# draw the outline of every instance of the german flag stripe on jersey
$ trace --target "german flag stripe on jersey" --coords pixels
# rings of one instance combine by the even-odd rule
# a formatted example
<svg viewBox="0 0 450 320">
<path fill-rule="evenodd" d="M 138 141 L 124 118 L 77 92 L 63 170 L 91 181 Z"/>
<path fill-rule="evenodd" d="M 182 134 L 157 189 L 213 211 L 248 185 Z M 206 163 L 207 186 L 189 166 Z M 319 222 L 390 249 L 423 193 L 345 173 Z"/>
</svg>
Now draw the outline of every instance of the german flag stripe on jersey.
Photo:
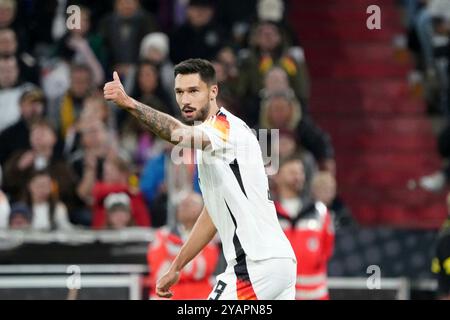
<svg viewBox="0 0 450 320">
<path fill-rule="evenodd" d="M 207 123 L 218 131 L 222 140 L 227 143 L 229 136 L 230 126 L 229 122 L 226 117 L 223 113 L 218 113 L 220 114 L 213 116 L 209 121 L 208 119 Z"/>
</svg>

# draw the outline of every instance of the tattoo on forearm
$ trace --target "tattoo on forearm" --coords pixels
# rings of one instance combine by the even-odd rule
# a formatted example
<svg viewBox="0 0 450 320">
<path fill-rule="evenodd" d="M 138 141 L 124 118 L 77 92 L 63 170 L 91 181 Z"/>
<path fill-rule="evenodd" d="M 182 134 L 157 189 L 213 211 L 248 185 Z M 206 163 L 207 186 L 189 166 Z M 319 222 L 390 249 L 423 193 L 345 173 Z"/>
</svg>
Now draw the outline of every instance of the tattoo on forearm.
<svg viewBox="0 0 450 320">
<path fill-rule="evenodd" d="M 141 103 L 136 101 L 135 104 L 134 115 L 150 130 L 156 134 L 163 139 L 172 143 L 176 143 L 178 141 L 172 141 L 172 132 L 178 128 L 179 128 L 181 123 L 177 120 L 169 115 L 158 111 L 152 108 Z"/>
</svg>

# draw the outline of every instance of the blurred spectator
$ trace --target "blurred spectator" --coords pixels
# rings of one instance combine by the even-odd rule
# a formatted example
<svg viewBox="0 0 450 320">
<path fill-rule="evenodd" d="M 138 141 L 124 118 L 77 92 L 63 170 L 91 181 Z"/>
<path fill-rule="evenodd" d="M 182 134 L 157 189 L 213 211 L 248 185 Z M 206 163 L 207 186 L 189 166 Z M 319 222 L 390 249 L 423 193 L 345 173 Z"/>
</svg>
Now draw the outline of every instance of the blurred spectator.
<svg viewBox="0 0 450 320">
<path fill-rule="evenodd" d="M 131 216 L 136 225 L 146 227 L 150 227 L 150 215 L 147 209 L 145 201 L 142 194 L 140 192 L 137 185 L 131 185 L 131 169 L 129 163 L 119 157 L 110 157 L 105 162 L 103 168 L 103 181 L 96 181 L 93 187 L 92 192 L 94 201 L 93 212 L 93 218 L 92 227 L 96 229 L 102 228 L 105 226 L 107 218 L 107 214 L 104 213 L 107 206 L 107 197 L 111 194 L 122 193 L 129 198 L 130 212 Z"/>
<path fill-rule="evenodd" d="M 6 128 L 20 119 L 20 111 L 19 100 L 25 89 L 25 85 L 20 83 L 19 72 L 19 68 L 17 63 L 17 59 L 13 56 L 5 58 L 0 58 L 0 108 L 2 116 L 0 118 L 0 133 Z"/>
<path fill-rule="evenodd" d="M 448 51 L 450 27 L 450 3 L 446 0 L 423 0 L 415 4 L 409 4 L 409 10 L 412 18 L 409 39 L 409 46 L 416 55 L 418 63 L 417 67 L 424 75 L 425 95 L 428 106 L 428 112 L 433 113 L 444 114 L 450 117 L 450 113 L 448 105 L 449 101 L 449 79 L 448 75 L 449 71 Z"/>
<path fill-rule="evenodd" d="M 334 157 L 334 149 L 329 135 L 314 123 L 311 118 L 302 118 L 302 120 L 298 126 L 296 134 L 299 138 L 300 144 L 314 156 L 320 170 L 327 171 L 336 176 L 336 163 Z"/>
<path fill-rule="evenodd" d="M 216 59 L 212 61 L 214 67 L 216 72 L 216 76 L 220 90 L 219 91 L 219 105 L 226 106 L 227 110 L 240 117 L 245 117 L 245 114 L 242 109 L 237 94 L 237 84 L 239 73 L 237 62 L 237 58 L 231 47 L 227 46 L 221 49 L 218 53 Z"/>
<path fill-rule="evenodd" d="M 311 187 L 313 178 L 317 171 L 317 164 L 312 154 L 298 145 L 295 133 L 294 131 L 282 129 L 279 133 L 278 154 L 272 155 L 274 154 L 269 155 L 274 158 L 278 159 L 278 163 L 283 163 L 287 159 L 294 157 L 298 158 L 302 161 L 304 169 L 305 177 L 304 185 L 302 191 L 300 195 L 302 200 L 311 199 Z"/>
<path fill-rule="evenodd" d="M 0 190 L 0 229 L 6 229 L 8 226 L 8 218 L 10 215 L 10 207 L 8 199 L 1 189 Z"/>
<path fill-rule="evenodd" d="M 55 105 L 50 108 L 50 116 L 55 125 L 58 129 L 61 138 L 64 139 L 70 127 L 73 126 L 78 119 L 82 110 L 85 99 L 91 95 L 93 88 L 92 73 L 89 67 L 85 65 L 76 65 L 71 66 L 70 85 L 69 90 L 59 100 Z"/>
<path fill-rule="evenodd" d="M 250 23 L 256 20 L 256 9 L 258 0 L 248 0 L 244 1 L 238 0 L 217 0 L 217 5 L 216 14 L 218 22 L 227 30 L 231 30 L 231 42 L 232 46 L 236 51 L 247 46 L 248 38 L 248 34 L 250 30 Z"/>
<path fill-rule="evenodd" d="M 302 162 L 295 158 L 290 158 L 281 164 L 280 170 L 276 178 L 277 186 L 277 199 L 275 205 L 281 225 L 292 245 L 297 257 L 297 271 L 296 300 L 329 300 L 327 284 L 327 264 L 332 255 L 334 244 L 334 229 L 332 219 L 325 205 L 321 202 L 307 201 L 302 201 L 299 196 L 304 184 L 304 174 Z"/>
<path fill-rule="evenodd" d="M 300 197 L 305 181 L 305 175 L 303 163 L 295 155 L 286 159 L 280 165 L 279 171 L 275 178 L 276 188 L 275 197 L 281 206 L 283 206 L 289 215 L 289 216 L 294 217 L 299 213 L 304 206 L 302 199 Z M 305 200 L 311 203 L 311 198 Z"/>
<path fill-rule="evenodd" d="M 120 152 L 113 137 L 109 135 L 104 123 L 96 118 L 91 121 L 87 120 L 80 123 L 79 129 L 81 134 L 81 148 L 73 153 L 69 160 L 76 175 L 78 180 L 77 193 L 87 206 L 92 205 L 92 188 L 96 180 L 103 181 L 103 166 L 107 157 L 116 155 Z"/>
<path fill-rule="evenodd" d="M 290 4 L 288 0 L 258 0 L 257 11 L 257 20 L 261 22 L 269 22 L 277 24 L 282 32 L 285 41 L 287 46 L 289 46 L 289 53 L 300 63 L 303 59 L 303 50 L 301 47 L 297 46 L 298 42 L 298 34 L 295 29 L 294 31 L 288 22 L 289 20 L 285 13 L 287 8 L 288 10 Z"/>
<path fill-rule="evenodd" d="M 109 54 L 110 62 L 111 67 L 125 77 L 127 76 L 131 66 L 139 60 L 139 51 L 141 42 L 145 35 L 157 30 L 155 18 L 140 7 L 139 0 L 115 0 L 114 12 L 106 16 L 99 25 L 99 30 Z"/>
<path fill-rule="evenodd" d="M 288 75 L 284 69 L 278 66 L 273 66 L 267 73 L 264 78 L 264 86 L 260 92 L 260 97 L 264 98 L 268 97 L 272 94 L 279 92 L 286 91 L 292 91 L 291 87 L 290 87 Z"/>
<path fill-rule="evenodd" d="M 143 0 L 142 3 L 143 7 L 152 13 L 157 14 L 158 20 L 161 30 L 165 33 L 170 33 L 173 29 L 175 27 L 183 23 L 184 23 L 186 14 L 187 0 L 168 0 L 164 1 L 154 0 Z"/>
<path fill-rule="evenodd" d="M 90 121 L 81 121 L 78 128 L 80 133 L 80 148 L 71 155 L 68 160 L 75 174 L 77 183 L 76 192 L 79 202 L 78 201 L 76 212 L 72 212 L 73 222 L 87 226 L 91 226 L 92 220 L 92 214 L 89 208 L 93 205 L 92 190 L 95 180 L 103 180 L 103 165 L 108 154 L 114 154 L 113 145 L 113 141 L 111 141 L 111 146 L 108 142 L 108 133 L 103 122 L 97 119 Z"/>
<path fill-rule="evenodd" d="M 155 236 L 155 240 L 150 244 L 147 256 L 150 271 L 151 285 L 153 291 L 156 286 L 156 282 L 168 269 L 184 243 L 188 237 L 203 208 L 203 202 L 201 196 L 192 192 L 184 198 L 179 204 L 177 208 L 177 224 L 171 228 L 163 228 L 157 231 Z M 183 300 L 206 299 L 212 290 L 212 285 L 211 281 L 219 256 L 219 251 L 217 245 L 210 243 L 194 258 L 188 266 L 180 272 L 180 279 L 178 283 L 172 287 L 173 296 L 172 300 Z M 157 298 L 152 290 L 149 298 Z"/>
<path fill-rule="evenodd" d="M 31 149 L 18 149 L 5 164 L 5 189 L 10 195 L 13 201 L 17 201 L 22 196 L 22 192 L 27 181 L 32 173 L 37 170 L 48 170 L 54 178 L 59 197 L 67 204 L 71 205 L 73 202 L 75 182 L 75 178 L 69 166 L 55 150 L 56 142 L 56 133 L 49 123 L 45 120 L 41 119 L 33 123 L 30 128 L 30 135 L 29 140 L 31 145 Z"/>
<path fill-rule="evenodd" d="M 307 116 L 301 113 L 301 111 L 298 100 L 293 95 L 291 91 L 284 92 L 276 92 L 265 98 L 262 102 L 260 114 L 260 128 L 269 129 L 287 129 L 295 132 L 300 145 L 313 154 L 315 159 L 318 164 L 320 169 L 329 171 L 334 174 L 335 170 L 334 151 L 329 136 L 324 132 Z"/>
<path fill-rule="evenodd" d="M 58 199 L 52 178 L 49 172 L 45 170 L 39 170 L 32 173 L 26 188 L 25 202 L 32 211 L 32 219 L 31 228 L 37 230 L 71 230 L 72 228 L 69 219 L 66 206 Z"/>
<path fill-rule="evenodd" d="M 28 149 L 30 146 L 29 136 L 31 123 L 43 117 L 45 105 L 45 98 L 43 93 L 38 87 L 27 87 L 19 99 L 21 117 L 18 121 L 7 128 L 0 134 L 0 164 L 4 164 L 14 151 L 24 149 Z"/>
<path fill-rule="evenodd" d="M 133 87 L 131 96 L 138 97 L 138 101 L 145 101 L 158 110 L 173 115 L 175 114 L 175 109 L 172 105 L 172 101 L 168 93 L 161 85 L 158 67 L 153 63 L 149 61 L 142 61 L 138 65 L 134 88 Z"/>
<path fill-rule="evenodd" d="M 438 286 L 436 296 L 439 299 L 446 300 L 450 300 L 450 193 L 447 197 L 448 217 L 442 226 L 437 239 L 436 247 L 434 257 L 432 261 L 432 271 L 435 275 L 438 282 Z"/>
<path fill-rule="evenodd" d="M 82 124 L 91 121 L 101 121 L 109 129 L 113 129 L 115 120 L 111 111 L 103 97 L 103 96 L 92 94 L 85 99 L 82 108 L 80 115 L 78 119 L 67 131 L 65 138 L 64 154 L 70 155 L 81 147 L 81 135 L 80 131 Z"/>
<path fill-rule="evenodd" d="M 226 66 L 219 61 L 211 61 L 216 73 L 216 77 L 220 90 L 217 98 L 219 106 L 223 106 L 227 108 L 231 112 L 237 116 L 242 117 L 241 109 L 236 96 L 233 89 L 234 89 L 233 84 L 228 78 L 226 71 Z"/>
<path fill-rule="evenodd" d="M 120 138 L 120 143 L 123 148 L 131 155 L 133 161 L 137 168 L 138 172 L 140 172 L 145 163 L 151 158 L 154 147 L 157 143 L 157 139 L 151 131 L 149 131 L 139 120 L 128 117 L 126 121 L 123 125 L 121 129 Z"/>
<path fill-rule="evenodd" d="M 159 77 L 161 86 L 168 93 L 172 93 L 174 86 L 174 80 L 173 65 L 169 58 L 169 39 L 166 34 L 159 32 L 155 32 L 147 35 L 142 41 L 140 51 L 140 61 L 149 61 L 156 65 L 159 71 Z M 134 82 L 134 78 L 133 74 L 137 71 L 134 68 L 132 72 L 128 78 Z M 132 85 L 127 84 L 126 88 Z M 175 101 L 174 97 L 171 101 Z"/>
<path fill-rule="evenodd" d="M 16 54 L 18 45 L 15 33 L 12 29 L 0 29 L 0 55 L 3 57 L 8 56 L 12 56 Z"/>
<path fill-rule="evenodd" d="M 13 29 L 17 35 L 19 45 L 22 46 L 21 50 L 28 50 L 29 40 L 28 34 L 26 26 L 26 21 L 21 21 L 18 19 L 17 0 L 0 0 L 0 29 L 7 29 L 5 28 Z"/>
<path fill-rule="evenodd" d="M 26 204 L 22 203 L 17 203 L 12 206 L 9 217 L 9 229 L 14 230 L 25 230 L 30 228 L 31 227 L 32 219 L 32 214 L 29 208 Z"/>
<path fill-rule="evenodd" d="M 293 131 L 288 129 L 281 129 L 279 132 L 279 150 L 278 155 L 281 163 L 284 159 L 286 159 L 299 153 L 300 152 L 299 147 L 297 143 L 295 135 Z"/>
<path fill-rule="evenodd" d="M 237 58 L 232 48 L 228 46 L 226 46 L 221 48 L 217 55 L 216 60 L 222 64 L 224 68 L 225 75 L 225 79 L 229 80 L 227 81 L 232 81 L 236 80 L 239 75 L 239 71 L 238 67 Z"/>
<path fill-rule="evenodd" d="M 337 185 L 334 176 L 329 173 L 325 172 L 320 172 L 315 175 L 313 182 L 312 187 L 313 198 L 317 201 L 321 202 L 329 208 L 332 204 L 332 203 L 336 196 L 337 190 Z"/>
<path fill-rule="evenodd" d="M 352 218 L 349 210 L 337 195 L 337 183 L 333 174 L 323 171 L 315 174 L 312 183 L 312 195 L 314 200 L 321 202 L 326 205 L 329 211 L 332 216 L 336 230 L 342 227 L 353 225 L 355 223 Z"/>
<path fill-rule="evenodd" d="M 108 106 L 102 95 L 96 93 L 89 96 L 85 99 L 82 111 L 80 115 L 80 121 L 91 120 L 99 120 L 104 123 L 108 127 L 112 127 L 114 122 L 113 115 L 110 108 Z"/>
<path fill-rule="evenodd" d="M 262 102 L 260 117 L 260 127 L 268 129 L 282 129 L 295 130 L 299 124 L 299 123 L 302 118 L 301 108 L 297 99 L 288 91 L 280 91 L 272 94 L 264 100 Z"/>
<path fill-rule="evenodd" d="M 20 71 L 20 77 L 22 80 L 31 82 L 35 84 L 39 84 L 40 80 L 40 72 L 39 68 L 37 64 L 37 60 L 29 53 L 24 51 L 19 50 L 18 40 L 15 31 L 12 29 L 0 29 L 0 56 L 3 57 L 15 56 L 18 62 L 19 67 Z"/>
<path fill-rule="evenodd" d="M 440 155 L 444 160 L 445 164 L 443 165 L 442 169 L 431 174 L 418 178 L 418 185 L 425 190 L 432 192 L 438 192 L 442 190 L 450 181 L 450 166 L 447 162 L 450 157 L 450 120 L 439 134 L 438 139 L 438 151 Z M 413 183 L 412 186 L 416 186 L 415 185 L 414 181 L 410 181 Z"/>
<path fill-rule="evenodd" d="M 108 141 L 108 133 L 105 124 L 101 121 L 97 119 L 90 121 L 86 120 L 81 122 L 79 128 L 81 136 L 81 147 L 73 153 L 69 160 L 73 167 L 78 177 L 83 177 L 85 169 L 94 169 L 95 176 L 101 179 L 103 173 L 102 171 L 103 161 L 111 151 L 111 146 Z"/>
<path fill-rule="evenodd" d="M 81 13 L 80 28 L 75 28 L 68 31 L 56 44 L 55 55 L 62 58 L 70 64 L 82 64 L 88 66 L 92 73 L 93 78 L 92 82 L 97 86 L 103 85 L 105 76 L 104 71 L 107 61 L 106 52 L 103 47 L 102 38 L 91 31 L 91 15 L 90 10 L 85 7 L 81 7 Z"/>
<path fill-rule="evenodd" d="M 173 223 L 174 216 L 173 214 L 175 204 L 188 192 L 194 191 L 200 193 L 200 189 L 198 183 L 198 175 L 193 159 L 191 149 L 181 155 L 184 159 L 182 164 L 175 164 L 171 157 L 173 146 L 165 141 L 163 150 L 152 158 L 146 163 L 141 176 L 140 184 L 140 188 L 150 208 L 152 216 L 152 226 L 159 227 Z"/>
<path fill-rule="evenodd" d="M 213 0 L 190 0 L 187 10 L 187 21 L 174 31 L 170 39 L 170 52 L 172 62 L 177 63 L 190 58 L 201 58 L 210 60 L 214 59 L 219 50 L 223 45 L 226 40 L 226 35 L 222 26 L 217 25 L 214 20 L 215 9 Z"/>
<path fill-rule="evenodd" d="M 104 201 L 104 206 L 106 213 L 106 225 L 108 229 L 119 230 L 135 225 L 132 217 L 130 203 L 130 199 L 128 195 L 124 193 L 112 193 L 107 196 Z"/>
<path fill-rule="evenodd" d="M 270 68 L 270 69 L 264 77 L 263 83 L 264 85 L 257 96 L 250 97 L 246 97 L 246 102 L 241 109 L 239 114 L 243 117 L 249 126 L 255 126 L 258 122 L 258 116 L 261 112 L 261 102 L 272 95 L 281 92 L 285 92 L 290 94 L 288 95 L 294 95 L 290 86 L 288 77 L 286 72 L 280 67 L 276 66 Z M 239 80 L 234 86 L 237 96 L 239 96 Z"/>
<path fill-rule="evenodd" d="M 15 19 L 16 13 L 17 5 L 15 0 L 1 0 L 0 3 L 0 28 L 6 28 L 11 27 Z"/>
<path fill-rule="evenodd" d="M 433 49 L 435 65 L 436 75 L 439 85 L 437 96 L 440 111 L 450 122 L 450 99 L 449 101 L 450 88 L 449 83 L 450 63 L 449 59 L 450 55 L 450 3 L 447 3 L 447 17 L 444 12 L 439 12 L 439 14 L 433 17 L 432 21 L 434 33 L 433 42 Z"/>
<path fill-rule="evenodd" d="M 275 66 L 279 66 L 287 73 L 290 86 L 294 90 L 295 94 L 300 101 L 304 111 L 306 111 L 309 100 L 309 81 L 305 61 L 298 61 L 289 53 L 287 44 L 278 25 L 271 22 L 260 22 L 255 27 L 251 36 L 251 45 L 250 50 L 241 52 L 240 64 L 239 97 L 253 97 L 249 102 L 255 104 L 253 100 L 257 98 L 264 84 L 263 80 L 268 71 Z"/>
</svg>

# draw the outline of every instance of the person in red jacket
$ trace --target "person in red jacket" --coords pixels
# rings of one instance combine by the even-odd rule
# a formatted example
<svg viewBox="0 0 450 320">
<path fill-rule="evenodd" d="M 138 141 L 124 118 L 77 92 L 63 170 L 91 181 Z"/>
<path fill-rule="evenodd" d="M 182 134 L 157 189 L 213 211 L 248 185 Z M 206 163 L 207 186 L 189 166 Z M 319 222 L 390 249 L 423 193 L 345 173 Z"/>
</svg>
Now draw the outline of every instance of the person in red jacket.
<svg viewBox="0 0 450 320">
<path fill-rule="evenodd" d="M 334 244 L 334 233 L 333 222 L 326 205 L 319 201 L 309 200 L 302 200 L 299 195 L 302 191 L 305 179 L 303 165 L 300 159 L 292 157 L 283 162 L 276 178 L 278 198 L 275 204 L 280 223 L 294 249 L 298 261 L 297 270 L 296 300 L 329 300 L 327 281 L 327 264 L 332 255 Z M 320 182 L 315 182 L 313 178 L 313 186 L 320 187 Z M 321 178 L 319 172 L 317 179 Z"/>
<path fill-rule="evenodd" d="M 187 238 L 202 210 L 203 206 L 203 202 L 201 196 L 196 193 L 191 193 L 178 204 L 177 211 L 177 224 L 173 227 L 162 227 L 156 233 L 154 241 L 150 244 L 147 257 L 150 271 L 150 287 L 153 291 L 149 293 L 151 299 L 157 299 L 154 289 L 156 286 L 156 282 L 162 275 L 166 273 Z M 219 256 L 219 249 L 216 244 L 210 243 L 180 272 L 180 281 L 170 289 L 173 293 L 172 299 L 177 300 L 193 300 L 206 299 L 212 290 L 212 280 Z"/>
<path fill-rule="evenodd" d="M 130 198 L 130 202 L 131 214 L 136 226 L 147 227 L 151 226 L 150 216 L 148 209 L 142 194 L 137 187 L 130 185 L 130 170 L 128 162 L 118 157 L 114 157 L 106 160 L 103 170 L 103 181 L 97 181 L 94 186 L 92 192 L 94 200 L 92 226 L 95 229 L 101 229 L 106 227 L 107 217 L 104 202 L 107 196 L 113 193 L 126 193 Z"/>
</svg>

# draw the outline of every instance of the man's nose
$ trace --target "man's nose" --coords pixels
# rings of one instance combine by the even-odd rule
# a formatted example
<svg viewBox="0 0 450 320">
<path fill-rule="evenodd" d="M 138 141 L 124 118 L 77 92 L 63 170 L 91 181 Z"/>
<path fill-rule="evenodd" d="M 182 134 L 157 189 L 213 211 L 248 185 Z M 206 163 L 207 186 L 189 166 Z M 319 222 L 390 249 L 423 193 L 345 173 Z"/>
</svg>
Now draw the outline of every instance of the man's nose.
<svg viewBox="0 0 450 320">
<path fill-rule="evenodd" d="M 181 98 L 181 102 L 183 106 L 183 107 L 191 105 L 190 104 L 190 100 L 188 95 L 187 94 L 183 94 Z"/>
</svg>

